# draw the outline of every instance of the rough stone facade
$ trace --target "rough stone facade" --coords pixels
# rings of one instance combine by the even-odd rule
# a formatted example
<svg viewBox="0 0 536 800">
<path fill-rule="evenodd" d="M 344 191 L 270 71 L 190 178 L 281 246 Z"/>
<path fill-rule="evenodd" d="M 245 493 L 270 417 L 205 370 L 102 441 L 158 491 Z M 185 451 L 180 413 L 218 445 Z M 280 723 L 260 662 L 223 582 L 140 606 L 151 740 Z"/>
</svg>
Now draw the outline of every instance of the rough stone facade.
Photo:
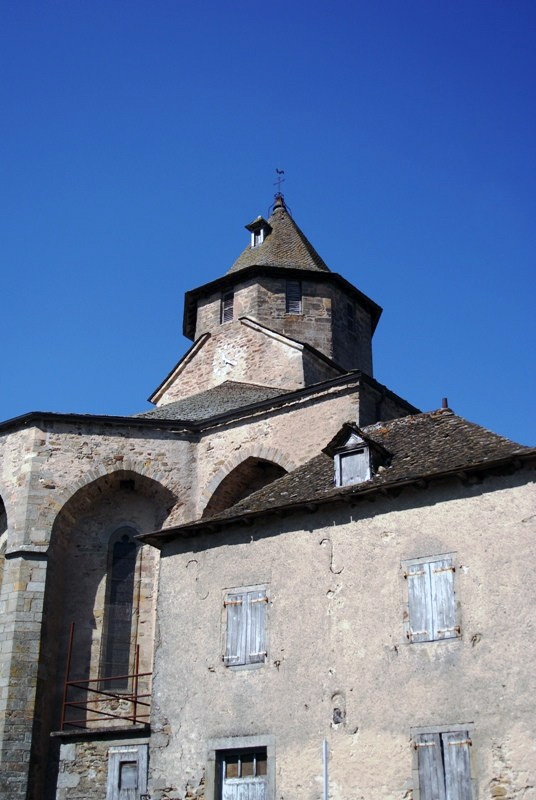
<svg viewBox="0 0 536 800">
<path fill-rule="evenodd" d="M 535 719 L 536 683 L 531 665 L 536 657 L 532 618 L 536 595 L 531 569 L 536 557 L 534 486 L 521 474 L 511 477 L 489 478 L 472 488 L 451 480 L 425 490 L 409 489 L 396 500 L 383 498 L 354 506 L 337 504 L 315 513 L 300 512 L 286 519 L 270 518 L 244 528 L 240 525 L 186 539 L 177 539 L 164 546 L 161 568 L 153 727 L 166 731 L 166 737 L 151 744 L 151 798 L 185 798 L 190 788 L 209 781 L 207 751 L 212 740 L 273 735 L 276 743 L 277 785 L 273 797 L 313 798 L 321 794 L 322 740 L 329 741 L 330 797 L 396 800 L 419 797 L 413 746 L 414 732 L 436 726 L 468 728 L 475 798 L 536 798 Z M 453 553 L 460 636 L 448 640 L 409 643 L 406 634 L 408 587 L 404 574 L 405 560 Z M 223 601 L 229 588 L 260 585 L 267 587 L 267 660 L 248 669 L 224 665 L 226 614 Z"/>
<path fill-rule="evenodd" d="M 372 376 L 372 320 L 369 312 L 358 303 L 350 293 L 346 293 L 321 276 L 301 281 L 302 299 L 302 314 L 286 313 L 286 277 L 250 279 L 241 283 L 238 273 L 234 291 L 233 319 L 247 317 L 257 321 L 268 328 L 289 337 L 310 345 L 347 370 L 358 369 Z M 215 333 L 221 326 L 221 314 L 222 292 L 214 292 L 198 303 L 197 311 L 196 340 L 205 333 Z"/>
</svg>

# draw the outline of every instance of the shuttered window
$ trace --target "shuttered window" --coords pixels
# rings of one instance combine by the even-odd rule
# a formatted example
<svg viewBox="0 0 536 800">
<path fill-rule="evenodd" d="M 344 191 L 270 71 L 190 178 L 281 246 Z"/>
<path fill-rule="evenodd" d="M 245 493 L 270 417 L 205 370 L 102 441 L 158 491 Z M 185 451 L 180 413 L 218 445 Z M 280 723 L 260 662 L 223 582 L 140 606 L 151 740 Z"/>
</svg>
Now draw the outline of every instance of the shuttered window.
<svg viewBox="0 0 536 800">
<path fill-rule="evenodd" d="M 300 281 L 288 280 L 286 282 L 286 313 L 291 314 L 302 314 L 302 289 Z"/>
<path fill-rule="evenodd" d="M 371 477 L 370 472 L 370 464 L 369 451 L 368 447 L 358 449 L 349 451 L 345 453 L 336 454 L 336 485 L 341 486 L 355 484 L 368 480 Z"/>
<path fill-rule="evenodd" d="M 420 800 L 469 800 L 473 799 L 470 765 L 470 749 L 471 742 L 467 731 L 449 731 L 438 733 L 423 733 L 414 737 L 414 744 L 418 754 L 418 767 Z"/>
<path fill-rule="evenodd" d="M 224 662 L 228 666 L 258 663 L 264 663 L 266 659 L 266 617 L 267 599 L 266 590 L 238 590 L 228 594 L 225 600 L 227 616 L 226 643 Z"/>
<path fill-rule="evenodd" d="M 234 320 L 233 319 L 234 291 L 230 290 L 222 294 L 221 307 L 221 324 Z"/>
<path fill-rule="evenodd" d="M 267 758 L 266 747 L 251 751 L 225 752 L 220 754 L 221 774 L 222 800 L 265 800 L 266 796 L 267 774 Z"/>
<path fill-rule="evenodd" d="M 454 566 L 452 556 L 407 563 L 405 575 L 408 585 L 409 625 L 407 635 L 411 642 L 431 641 L 454 638 L 460 635 L 460 629 L 456 619 L 456 604 L 454 586 Z"/>
</svg>

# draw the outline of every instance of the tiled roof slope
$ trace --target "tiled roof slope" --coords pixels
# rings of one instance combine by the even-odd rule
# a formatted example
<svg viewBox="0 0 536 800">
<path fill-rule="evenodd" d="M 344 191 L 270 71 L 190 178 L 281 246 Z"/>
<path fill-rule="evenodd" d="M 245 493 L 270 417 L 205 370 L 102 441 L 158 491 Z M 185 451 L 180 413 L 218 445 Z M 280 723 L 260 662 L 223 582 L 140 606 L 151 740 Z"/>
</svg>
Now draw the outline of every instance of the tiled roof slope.
<svg viewBox="0 0 536 800">
<path fill-rule="evenodd" d="M 172 419 L 186 421 L 199 421 L 236 409 L 284 394 L 281 388 L 231 381 L 226 381 L 221 384 L 197 394 L 136 415 L 138 417 L 153 419 Z"/>
<path fill-rule="evenodd" d="M 267 235 L 263 243 L 253 248 L 249 246 L 245 249 L 226 274 L 230 274 L 252 266 L 264 266 L 301 269 L 319 272 L 329 272 L 329 269 L 291 217 L 282 200 L 276 203 L 268 222 L 272 229 Z"/>
<path fill-rule="evenodd" d="M 380 445 L 391 454 L 390 464 L 383 466 L 371 480 L 359 484 L 338 488 L 334 487 L 334 467 L 332 458 L 323 452 L 292 472 L 246 498 L 241 502 L 211 518 L 213 521 L 304 503 L 311 503 L 341 494 L 357 494 L 392 484 L 397 484 L 464 470 L 525 454 L 536 454 L 536 449 L 522 446 L 453 414 L 449 409 L 398 418 L 361 429 L 367 438 Z"/>
</svg>

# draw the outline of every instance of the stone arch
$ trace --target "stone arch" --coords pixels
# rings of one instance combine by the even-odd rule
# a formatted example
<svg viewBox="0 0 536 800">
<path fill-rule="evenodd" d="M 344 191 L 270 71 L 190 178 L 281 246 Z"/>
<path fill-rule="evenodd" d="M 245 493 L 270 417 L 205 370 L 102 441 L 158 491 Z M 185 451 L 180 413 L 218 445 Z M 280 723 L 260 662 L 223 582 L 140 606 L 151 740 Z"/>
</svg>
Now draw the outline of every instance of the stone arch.
<svg viewBox="0 0 536 800">
<path fill-rule="evenodd" d="M 295 466 L 285 454 L 271 447 L 253 448 L 249 453 L 242 451 L 231 458 L 209 483 L 205 491 L 203 501 L 203 516 L 214 514 L 231 506 L 295 468 Z"/>
<path fill-rule="evenodd" d="M 120 468 L 111 471 L 97 468 L 87 475 L 90 480 L 80 486 L 80 481 L 65 489 L 62 497 L 69 497 L 61 507 L 53 523 L 49 547 L 36 710 L 40 728 L 33 741 L 32 780 L 36 786 L 43 784 L 45 764 L 55 765 L 54 740 L 49 746 L 50 732 L 59 728 L 71 621 L 76 624 L 70 678 L 78 680 L 103 680 L 100 671 L 109 561 L 109 542 L 115 531 L 124 526 L 130 526 L 138 534 L 161 528 L 177 500 L 175 494 L 154 477 L 134 471 L 124 462 Z M 140 672 L 151 672 L 152 666 L 158 550 L 140 543 L 137 551 L 136 606 L 133 612 L 133 657 L 138 644 L 140 655 Z M 77 717 L 90 726 L 102 725 L 102 721 L 92 721 L 93 715 L 82 711 Z M 78 692 L 75 699 L 86 699 L 85 692 Z M 100 683 L 90 684 L 95 688 L 103 688 Z M 134 656 L 131 660 L 133 672 Z"/>
<path fill-rule="evenodd" d="M 176 494 L 167 486 L 168 476 L 162 473 L 154 472 L 151 468 L 153 464 L 130 458 L 124 458 L 115 466 L 111 467 L 101 463 L 94 463 L 92 469 L 80 475 L 77 479 L 73 480 L 64 487 L 57 490 L 47 506 L 51 516 L 50 527 L 56 524 L 59 515 L 68 513 L 68 503 L 80 492 L 89 492 L 92 486 L 97 487 L 100 480 L 107 478 L 128 479 L 129 475 L 136 476 L 140 479 L 145 479 L 149 482 L 146 486 L 157 485 L 169 493 L 170 505 L 174 505 L 177 500 Z"/>
</svg>

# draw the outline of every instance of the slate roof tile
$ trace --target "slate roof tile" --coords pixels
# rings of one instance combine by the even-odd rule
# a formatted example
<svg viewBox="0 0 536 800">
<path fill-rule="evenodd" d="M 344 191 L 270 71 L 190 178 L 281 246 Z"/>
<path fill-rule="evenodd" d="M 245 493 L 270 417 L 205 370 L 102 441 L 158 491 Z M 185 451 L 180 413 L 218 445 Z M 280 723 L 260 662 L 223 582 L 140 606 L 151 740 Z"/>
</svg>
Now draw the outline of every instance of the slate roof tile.
<svg viewBox="0 0 536 800">
<path fill-rule="evenodd" d="M 390 462 L 381 468 L 370 480 L 359 484 L 338 488 L 334 486 L 334 460 L 323 452 L 302 466 L 210 519 L 215 520 L 229 518 L 253 512 L 260 512 L 295 504 L 310 503 L 341 494 L 355 494 L 388 485 L 470 468 L 535 451 L 511 441 L 454 414 L 449 409 L 412 415 L 361 428 L 364 434 L 391 454 Z"/>
<path fill-rule="evenodd" d="M 191 396 L 136 415 L 138 417 L 153 419 L 170 419 L 186 421 L 199 421 L 267 399 L 281 395 L 285 393 L 281 388 L 231 381 L 226 381 L 221 384 Z"/>
<path fill-rule="evenodd" d="M 329 272 L 330 270 L 303 233 L 295 223 L 283 202 L 275 207 L 268 221 L 272 229 L 267 234 L 262 244 L 255 247 L 247 246 L 226 274 L 231 274 L 246 268 L 254 266 L 276 267 L 308 270 L 318 272 Z"/>
</svg>

